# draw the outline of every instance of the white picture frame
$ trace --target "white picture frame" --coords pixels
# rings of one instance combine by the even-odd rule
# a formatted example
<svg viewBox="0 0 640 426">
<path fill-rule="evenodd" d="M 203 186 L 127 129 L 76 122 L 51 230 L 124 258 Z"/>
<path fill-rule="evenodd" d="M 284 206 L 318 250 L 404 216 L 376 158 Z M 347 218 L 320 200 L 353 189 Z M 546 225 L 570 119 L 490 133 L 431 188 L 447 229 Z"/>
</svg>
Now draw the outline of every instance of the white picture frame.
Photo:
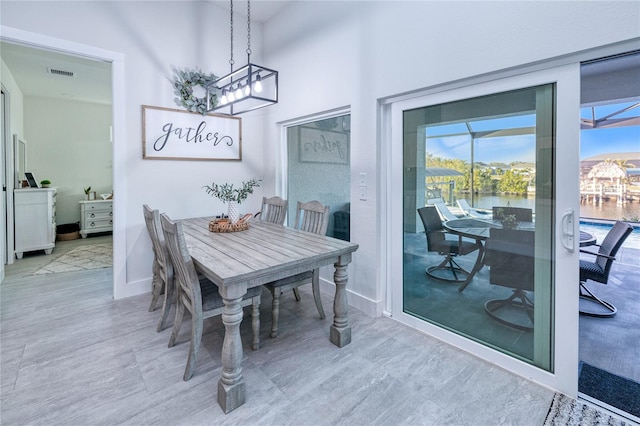
<svg viewBox="0 0 640 426">
<path fill-rule="evenodd" d="M 142 105 L 143 136 L 142 155 L 143 159 L 169 160 L 192 160 L 209 161 L 213 160 L 232 161 L 242 161 L 242 149 L 241 118 L 218 114 L 209 114 L 203 115 L 182 110 Z"/>
</svg>

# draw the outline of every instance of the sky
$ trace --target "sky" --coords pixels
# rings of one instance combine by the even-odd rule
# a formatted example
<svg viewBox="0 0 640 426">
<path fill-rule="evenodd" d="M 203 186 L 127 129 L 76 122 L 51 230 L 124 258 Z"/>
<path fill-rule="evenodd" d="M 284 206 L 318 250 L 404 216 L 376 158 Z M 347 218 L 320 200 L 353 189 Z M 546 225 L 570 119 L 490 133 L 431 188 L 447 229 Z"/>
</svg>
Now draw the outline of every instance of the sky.
<svg viewBox="0 0 640 426">
<path fill-rule="evenodd" d="M 638 152 L 640 157 L 640 126 L 635 126 L 582 130 L 580 138 L 580 160 L 601 154 L 625 152 Z M 484 138 L 477 139 L 473 157 L 476 162 L 500 162 L 508 164 L 514 161 L 523 162 L 535 162 L 535 138 L 532 134 L 519 136 Z M 469 145 L 471 138 L 464 123 L 428 127 L 426 131 L 428 136 L 426 144 L 427 152 L 435 157 L 460 159 L 470 162 L 471 151 Z M 474 131 L 516 128 L 535 125 L 535 115 L 522 116 L 498 119 L 477 121 L 469 123 Z M 600 118 L 632 105 L 632 103 L 613 105 L 595 107 L 596 118 Z M 639 116 L 640 108 L 634 108 L 615 117 L 618 118 Z M 592 118 L 591 108 L 583 108 L 580 115 L 584 118 Z M 452 136 L 437 137 L 441 135 L 454 135 Z"/>
</svg>

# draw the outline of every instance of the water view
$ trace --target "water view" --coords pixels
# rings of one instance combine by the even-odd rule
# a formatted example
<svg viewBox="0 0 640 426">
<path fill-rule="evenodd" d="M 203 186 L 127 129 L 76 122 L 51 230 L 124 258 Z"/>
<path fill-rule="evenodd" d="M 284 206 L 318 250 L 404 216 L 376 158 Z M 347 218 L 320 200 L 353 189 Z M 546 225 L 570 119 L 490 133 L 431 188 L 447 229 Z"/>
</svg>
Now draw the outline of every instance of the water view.
<svg viewBox="0 0 640 426">
<path fill-rule="evenodd" d="M 620 204 L 619 205 L 615 199 L 603 201 L 597 204 L 585 203 L 581 204 L 580 209 L 580 215 L 581 219 L 620 220 L 634 222 L 640 222 L 640 201 L 632 201 L 624 204 Z M 521 207 L 535 209 L 535 196 L 503 195 L 496 195 L 476 194 L 474 197 L 474 206 L 477 208 L 491 210 L 493 206 L 506 206 L 508 202 L 512 207 Z M 457 194 L 456 198 L 466 198 L 471 205 L 470 194 Z"/>
</svg>

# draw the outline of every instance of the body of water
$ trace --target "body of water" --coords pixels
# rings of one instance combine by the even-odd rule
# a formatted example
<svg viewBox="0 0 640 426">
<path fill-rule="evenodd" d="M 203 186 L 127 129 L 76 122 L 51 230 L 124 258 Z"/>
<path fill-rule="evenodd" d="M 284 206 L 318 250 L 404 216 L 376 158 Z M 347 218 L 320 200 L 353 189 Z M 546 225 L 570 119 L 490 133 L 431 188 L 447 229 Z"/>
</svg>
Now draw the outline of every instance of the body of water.
<svg viewBox="0 0 640 426">
<path fill-rule="evenodd" d="M 584 219 L 619 220 L 635 222 L 640 222 L 640 202 L 636 201 L 628 202 L 620 206 L 615 200 L 609 200 L 596 204 L 580 204 L 580 217 Z M 512 195 L 489 195 L 479 194 L 474 196 L 474 207 L 478 208 L 491 210 L 493 206 L 506 206 L 508 202 L 512 207 L 520 207 L 533 209 L 535 212 L 535 197 L 520 196 Z M 458 194 L 458 198 L 466 198 L 471 205 L 471 194 Z"/>
<path fill-rule="evenodd" d="M 591 222 L 586 219 L 580 221 L 579 229 L 589 233 L 597 238 L 597 244 L 601 244 L 605 237 L 612 227 L 613 225 L 594 222 Z M 640 250 L 640 226 L 634 226 L 634 229 L 624 242 L 622 247 L 638 249 Z"/>
<path fill-rule="evenodd" d="M 581 204 L 580 209 L 580 224 L 579 229 L 594 235 L 597 239 L 598 245 L 602 242 L 612 226 L 612 224 L 599 222 L 599 220 L 609 221 L 620 220 L 630 221 L 632 219 L 631 223 L 635 229 L 622 246 L 624 247 L 640 249 L 640 223 L 638 223 L 640 216 L 640 203 L 636 201 L 627 203 L 619 206 L 615 200 L 607 200 L 596 205 L 590 204 Z M 531 197 L 510 195 L 481 195 L 474 196 L 474 203 L 476 208 L 491 210 L 493 206 L 506 206 L 508 202 L 512 207 L 518 207 L 529 208 L 535 211 L 535 197 Z M 470 194 L 460 194 L 457 196 L 465 198 L 471 203 Z"/>
</svg>

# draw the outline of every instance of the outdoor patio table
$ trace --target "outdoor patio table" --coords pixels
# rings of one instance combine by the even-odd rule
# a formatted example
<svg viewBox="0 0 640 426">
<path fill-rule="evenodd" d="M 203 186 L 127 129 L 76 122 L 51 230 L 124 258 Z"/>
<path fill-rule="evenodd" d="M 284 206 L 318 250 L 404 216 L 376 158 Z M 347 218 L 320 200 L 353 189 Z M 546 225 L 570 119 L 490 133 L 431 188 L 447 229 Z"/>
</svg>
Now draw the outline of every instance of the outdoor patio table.
<svg viewBox="0 0 640 426">
<path fill-rule="evenodd" d="M 478 255 L 475 263 L 466 280 L 459 286 L 458 290 L 463 291 L 468 285 L 475 275 L 484 265 L 484 242 L 490 235 L 490 228 L 503 228 L 499 220 L 489 220 L 464 218 L 454 220 L 446 221 L 443 225 L 448 232 L 465 237 L 475 239 L 479 246 Z M 584 231 L 580 231 L 580 238 L 579 242 L 581 247 L 596 244 L 596 238 L 592 235 Z M 535 226 L 533 222 L 518 222 L 518 229 L 534 230 Z"/>
<path fill-rule="evenodd" d="M 347 266 L 351 261 L 352 255 L 358 248 L 357 244 L 256 220 L 250 223 L 249 229 L 237 232 L 221 233 L 210 232 L 208 226 L 211 218 L 182 219 L 186 242 L 197 270 L 217 285 L 225 304 L 222 316 L 225 332 L 222 350 L 222 376 L 218 383 L 218 402 L 226 414 L 245 402 L 245 385 L 241 365 L 243 353 L 240 331 L 240 325 L 243 315 L 240 302 L 247 289 L 331 264 L 335 266 L 334 280 L 336 288 L 334 303 L 334 318 L 330 330 L 330 341 L 340 348 L 351 342 L 351 330 L 347 317 L 348 309 L 346 287 L 348 279 Z"/>
<path fill-rule="evenodd" d="M 597 241 L 595 237 L 591 234 L 584 231 L 580 231 L 580 238 L 579 243 L 580 247 L 595 245 Z"/>
<path fill-rule="evenodd" d="M 478 255 L 472 269 L 464 282 L 459 286 L 458 291 L 462 292 L 468 285 L 474 277 L 477 272 L 484 266 L 485 262 L 484 256 L 485 252 L 484 245 L 484 241 L 490 237 L 490 228 L 503 228 L 499 220 L 495 220 L 473 219 L 465 218 L 446 221 L 443 225 L 448 232 L 465 237 L 475 239 L 479 246 Z M 517 229 L 522 229 L 533 230 L 535 225 L 531 222 L 518 222 Z"/>
</svg>

